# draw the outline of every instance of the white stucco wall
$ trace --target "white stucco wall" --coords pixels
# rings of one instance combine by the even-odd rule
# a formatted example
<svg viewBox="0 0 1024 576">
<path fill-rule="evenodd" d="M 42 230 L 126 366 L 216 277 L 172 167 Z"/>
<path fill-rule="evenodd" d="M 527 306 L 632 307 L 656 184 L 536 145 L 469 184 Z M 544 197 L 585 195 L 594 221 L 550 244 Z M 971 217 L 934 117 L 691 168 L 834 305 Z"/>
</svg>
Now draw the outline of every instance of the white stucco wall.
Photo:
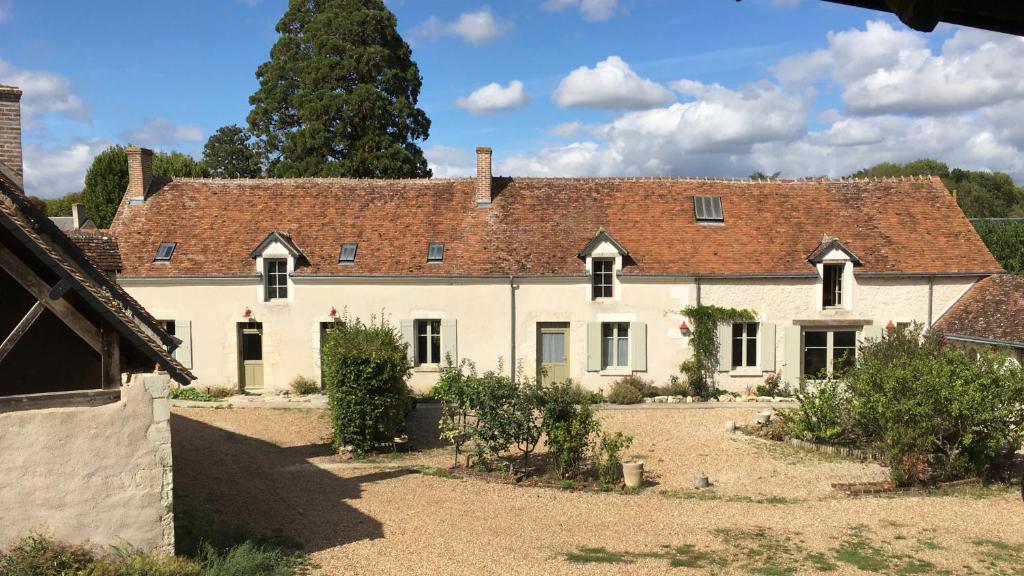
<svg viewBox="0 0 1024 576">
<path fill-rule="evenodd" d="M 171 443 L 167 394 L 169 377 L 163 375 L 137 375 L 124 385 L 120 402 L 101 406 L 0 412 L 0 550 L 37 529 L 67 542 L 159 549 L 173 554 L 174 545 L 172 495 Z"/>
<path fill-rule="evenodd" d="M 191 321 L 192 365 L 200 386 L 236 386 L 238 382 L 237 326 L 247 308 L 263 326 L 264 380 L 267 390 L 285 390 L 296 375 L 319 377 L 319 323 L 329 321 L 331 309 L 364 319 L 384 313 L 396 327 L 405 319 L 456 319 L 458 356 L 474 360 L 480 370 L 495 369 L 500 356 L 510 366 L 510 299 L 508 279 L 342 281 L 293 279 L 288 302 L 263 302 L 256 279 L 226 282 L 122 280 L 123 286 L 157 318 Z M 689 355 L 688 338 L 680 334 L 680 308 L 697 302 L 697 288 L 693 279 L 663 280 L 616 279 L 614 299 L 591 301 L 589 277 L 553 279 L 516 279 L 516 356 L 529 374 L 535 374 L 537 322 L 568 322 L 570 326 L 570 376 L 593 390 L 605 388 L 622 373 L 587 372 L 587 322 L 644 322 L 647 326 L 647 370 L 641 376 L 663 385 Z M 814 278 L 702 279 L 701 303 L 755 310 L 760 321 L 776 324 L 776 365 L 718 374 L 719 386 L 738 391 L 763 381 L 765 372 L 780 370 L 785 358 L 783 328 L 801 320 L 848 319 L 884 326 L 889 322 L 928 322 L 928 277 L 859 277 L 854 273 L 848 290 L 852 297 L 849 309 L 820 310 L 820 281 Z M 972 285 L 976 277 L 935 278 L 933 292 L 933 322 Z M 417 390 L 427 390 L 437 379 L 436 371 L 416 369 L 410 384 Z"/>
</svg>

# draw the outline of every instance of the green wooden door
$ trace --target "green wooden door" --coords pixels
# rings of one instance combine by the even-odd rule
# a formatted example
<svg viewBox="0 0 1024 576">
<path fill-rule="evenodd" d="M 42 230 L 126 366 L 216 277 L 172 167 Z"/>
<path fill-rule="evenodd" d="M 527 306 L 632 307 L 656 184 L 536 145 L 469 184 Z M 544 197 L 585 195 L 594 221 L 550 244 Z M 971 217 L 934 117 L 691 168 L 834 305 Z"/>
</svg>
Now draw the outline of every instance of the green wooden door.
<svg viewBox="0 0 1024 576">
<path fill-rule="evenodd" d="M 543 383 L 562 382 L 570 377 L 569 332 L 569 327 L 567 323 L 544 323 L 538 325 L 537 344 L 538 376 Z"/>
</svg>

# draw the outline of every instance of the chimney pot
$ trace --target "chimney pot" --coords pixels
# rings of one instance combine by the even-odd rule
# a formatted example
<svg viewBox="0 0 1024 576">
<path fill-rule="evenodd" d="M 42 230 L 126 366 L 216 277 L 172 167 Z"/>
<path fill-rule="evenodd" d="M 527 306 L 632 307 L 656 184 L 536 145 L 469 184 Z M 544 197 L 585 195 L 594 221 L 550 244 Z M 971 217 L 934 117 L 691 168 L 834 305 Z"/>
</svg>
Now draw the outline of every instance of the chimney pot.
<svg viewBox="0 0 1024 576">
<path fill-rule="evenodd" d="M 5 173 L 14 180 L 19 187 L 23 188 L 23 168 L 20 100 L 23 92 L 18 88 L 13 86 L 0 85 L 0 165 L 3 165 Z"/>
<path fill-rule="evenodd" d="M 478 147 L 476 150 L 476 170 L 475 193 L 476 203 L 477 207 L 486 207 L 491 205 L 492 199 L 492 149 L 489 147 Z"/>
<path fill-rule="evenodd" d="M 84 205 L 80 203 L 72 204 L 72 208 L 73 230 L 80 230 L 86 219 Z"/>
<path fill-rule="evenodd" d="M 152 159 L 153 153 L 150 149 L 131 146 L 126 149 L 128 160 L 128 169 L 129 182 L 126 197 L 130 199 L 145 200 L 153 178 L 152 165 Z"/>
</svg>

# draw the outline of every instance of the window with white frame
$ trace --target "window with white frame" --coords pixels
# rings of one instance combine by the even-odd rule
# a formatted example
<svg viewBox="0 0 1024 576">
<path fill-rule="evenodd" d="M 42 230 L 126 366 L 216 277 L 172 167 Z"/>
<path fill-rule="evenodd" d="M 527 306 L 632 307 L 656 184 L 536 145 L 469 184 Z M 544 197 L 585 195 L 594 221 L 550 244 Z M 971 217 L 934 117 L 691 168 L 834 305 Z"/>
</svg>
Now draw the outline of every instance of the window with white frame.
<svg viewBox="0 0 1024 576">
<path fill-rule="evenodd" d="M 609 298 L 613 296 L 614 259 L 606 258 L 595 258 L 592 262 L 593 271 L 592 276 L 592 299 Z"/>
<path fill-rule="evenodd" d="M 288 276 L 286 259 L 264 259 L 264 272 L 265 298 L 267 301 L 283 299 L 287 299 L 288 295 L 288 285 L 287 278 Z"/>
<path fill-rule="evenodd" d="M 625 368 L 629 366 L 629 352 L 630 348 L 629 339 L 629 323 L 602 323 L 602 351 L 601 365 L 602 369 Z"/>
<path fill-rule="evenodd" d="M 758 366 L 758 340 L 759 324 L 755 322 L 747 323 L 732 323 L 732 368 L 754 367 Z"/>
<path fill-rule="evenodd" d="M 832 374 L 839 374 L 853 366 L 856 361 L 856 330 L 808 330 L 803 333 L 803 374 L 811 378 L 826 376 Z"/>
<path fill-rule="evenodd" d="M 429 364 L 441 364 L 441 321 L 439 320 L 415 320 L 416 344 L 415 360 L 417 365 Z"/>
<path fill-rule="evenodd" d="M 823 264 L 823 306 L 826 308 L 837 308 L 843 306 L 843 279 L 845 264 Z"/>
</svg>

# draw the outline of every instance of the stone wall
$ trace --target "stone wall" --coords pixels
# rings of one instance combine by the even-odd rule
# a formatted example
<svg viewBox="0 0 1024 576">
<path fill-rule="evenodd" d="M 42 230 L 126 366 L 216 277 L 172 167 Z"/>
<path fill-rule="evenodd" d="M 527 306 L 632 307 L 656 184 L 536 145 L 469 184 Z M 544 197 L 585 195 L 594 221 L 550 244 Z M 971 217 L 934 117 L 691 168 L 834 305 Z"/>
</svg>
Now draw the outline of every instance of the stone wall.
<svg viewBox="0 0 1024 576">
<path fill-rule="evenodd" d="M 173 554 L 174 544 L 172 501 L 173 482 L 167 375 L 133 375 L 124 383 L 120 402 L 100 406 L 44 409 L 0 413 L 0 550 L 34 530 L 44 531 L 58 539 L 75 543 L 87 542 L 98 545 L 129 545 L 145 549 L 160 549 Z"/>
</svg>

